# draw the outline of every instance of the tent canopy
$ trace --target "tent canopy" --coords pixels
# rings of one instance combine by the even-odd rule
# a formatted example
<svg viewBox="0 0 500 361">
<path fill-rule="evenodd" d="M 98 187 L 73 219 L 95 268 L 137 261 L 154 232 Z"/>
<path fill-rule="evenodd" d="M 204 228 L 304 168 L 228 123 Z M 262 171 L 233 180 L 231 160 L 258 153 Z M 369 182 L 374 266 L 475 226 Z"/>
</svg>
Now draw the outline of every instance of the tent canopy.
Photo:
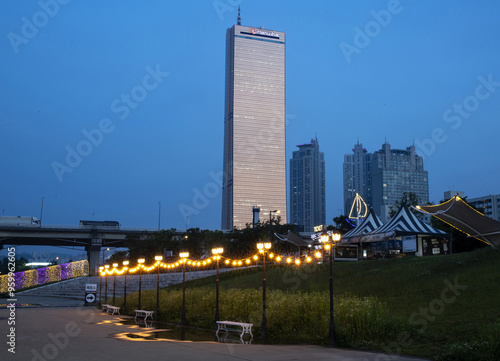
<svg viewBox="0 0 500 361">
<path fill-rule="evenodd" d="M 443 238 L 447 238 L 451 235 L 447 233 L 437 229 L 419 220 L 409 209 L 405 203 L 403 203 L 394 217 L 392 217 L 390 221 L 369 233 L 366 234 L 361 237 L 361 242 L 370 242 L 386 240 L 397 236 L 410 235 L 417 235 L 415 234 L 437 236 Z"/>
<path fill-rule="evenodd" d="M 341 239 L 341 243 L 359 243 L 360 237 L 365 234 L 373 231 L 383 225 L 381 221 L 374 212 L 371 207 L 368 214 L 360 225 L 351 230 L 343 235 Z"/>
<path fill-rule="evenodd" d="M 425 206 L 418 206 L 417 209 L 433 216 L 474 238 L 484 242 L 496 248 L 500 245 L 500 222 L 486 216 L 481 213 L 469 205 L 459 197 L 455 197 L 439 205 Z"/>
<path fill-rule="evenodd" d="M 308 242 L 295 234 L 294 232 L 288 231 L 288 234 L 284 235 L 282 235 L 275 233 L 275 236 L 282 241 L 288 242 L 298 247 L 306 247 L 312 244 L 312 242 Z"/>
</svg>

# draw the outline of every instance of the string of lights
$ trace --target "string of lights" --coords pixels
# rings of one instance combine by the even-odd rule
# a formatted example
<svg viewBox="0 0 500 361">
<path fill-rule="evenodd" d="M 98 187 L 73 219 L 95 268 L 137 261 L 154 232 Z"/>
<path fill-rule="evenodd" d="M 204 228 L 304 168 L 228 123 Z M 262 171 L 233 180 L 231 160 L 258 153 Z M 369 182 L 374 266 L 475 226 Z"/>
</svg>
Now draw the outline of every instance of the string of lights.
<svg viewBox="0 0 500 361">
<path fill-rule="evenodd" d="M 215 255 L 209 258 L 199 259 L 181 258 L 175 262 L 167 263 L 161 261 L 157 261 L 148 266 L 143 263 L 131 268 L 126 266 L 119 269 L 118 267 L 108 268 L 100 267 L 100 276 L 122 275 L 126 272 L 132 274 L 137 272 L 141 269 L 145 272 L 150 272 L 155 270 L 159 267 L 165 270 L 172 270 L 182 266 L 184 263 L 189 266 L 197 268 L 210 267 L 216 260 L 223 260 L 221 263 L 228 267 L 235 267 L 233 268 L 248 266 L 255 264 L 261 259 L 260 252 L 249 257 L 237 259 L 230 258 L 219 255 Z M 323 259 L 323 252 L 319 250 L 309 254 L 298 256 L 290 256 L 278 255 L 270 252 L 267 256 L 269 260 L 275 264 L 282 264 L 299 266 L 303 264 L 308 264 L 312 263 L 314 259 L 318 260 Z M 330 246 L 328 244 L 324 245 L 324 250 L 329 250 Z"/>
</svg>

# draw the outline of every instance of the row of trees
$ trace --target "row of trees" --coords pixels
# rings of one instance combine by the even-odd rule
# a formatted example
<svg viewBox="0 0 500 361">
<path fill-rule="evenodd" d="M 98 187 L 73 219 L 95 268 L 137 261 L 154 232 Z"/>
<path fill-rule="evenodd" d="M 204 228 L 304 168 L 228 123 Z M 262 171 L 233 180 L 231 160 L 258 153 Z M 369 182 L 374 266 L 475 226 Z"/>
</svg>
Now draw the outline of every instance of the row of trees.
<svg viewBox="0 0 500 361">
<path fill-rule="evenodd" d="M 256 244 L 260 242 L 269 241 L 271 233 L 287 234 L 289 230 L 294 230 L 294 226 L 289 224 L 282 224 L 280 218 L 273 222 L 271 229 L 269 221 L 260 223 L 253 227 L 249 225 L 243 229 L 225 233 L 221 231 L 203 230 L 196 228 L 188 229 L 184 235 L 178 235 L 175 229 L 163 230 L 150 235 L 145 239 L 136 235 L 127 237 L 125 246 L 129 250 L 116 252 L 109 258 L 109 263 L 122 263 L 125 259 L 135 260 L 145 257 L 146 263 L 153 263 L 155 255 L 164 255 L 167 251 L 171 251 L 176 259 L 180 251 L 188 251 L 193 258 L 199 258 L 203 256 L 210 256 L 212 248 L 223 247 L 225 254 L 229 254 L 233 257 L 244 257 L 256 251 Z M 282 252 L 297 251 L 296 247 L 288 243 L 279 241 L 273 236 L 273 251 Z"/>
</svg>

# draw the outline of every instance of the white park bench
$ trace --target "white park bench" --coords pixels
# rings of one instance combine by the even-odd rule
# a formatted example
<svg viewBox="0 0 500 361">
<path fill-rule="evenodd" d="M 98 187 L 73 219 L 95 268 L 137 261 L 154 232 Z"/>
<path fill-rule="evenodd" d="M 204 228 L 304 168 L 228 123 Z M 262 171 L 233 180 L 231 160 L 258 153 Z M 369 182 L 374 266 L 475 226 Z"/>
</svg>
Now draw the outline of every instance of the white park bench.
<svg viewBox="0 0 500 361">
<path fill-rule="evenodd" d="M 101 307 L 102 307 L 102 311 L 108 312 L 107 311 L 108 306 L 112 306 L 107 304 L 102 304 Z"/>
<path fill-rule="evenodd" d="M 253 324 L 249 323 L 245 323 L 229 321 L 217 321 L 218 329 L 217 327 L 216 335 L 218 336 L 219 331 L 222 330 L 227 332 L 232 331 L 240 333 L 241 331 L 240 338 L 242 338 L 246 332 L 247 333 L 253 338 L 253 335 L 251 331 Z"/>
<path fill-rule="evenodd" d="M 155 311 L 139 310 L 135 310 L 135 319 L 137 319 L 137 317 L 144 317 L 144 320 L 145 322 L 148 316 L 152 319 L 153 317 L 153 312 Z"/>
<path fill-rule="evenodd" d="M 111 315 L 114 315 L 116 313 L 120 314 L 120 307 L 116 306 L 108 305 L 107 306 L 106 312 L 109 313 L 110 313 L 111 310 Z"/>
</svg>

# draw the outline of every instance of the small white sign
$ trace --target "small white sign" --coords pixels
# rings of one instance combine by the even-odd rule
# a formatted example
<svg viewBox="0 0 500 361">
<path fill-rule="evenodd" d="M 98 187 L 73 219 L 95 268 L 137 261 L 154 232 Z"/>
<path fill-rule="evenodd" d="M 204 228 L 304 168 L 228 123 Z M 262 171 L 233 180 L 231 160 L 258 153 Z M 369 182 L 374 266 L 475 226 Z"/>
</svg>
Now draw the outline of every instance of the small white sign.
<svg viewBox="0 0 500 361">
<path fill-rule="evenodd" d="M 86 284 L 85 291 L 88 292 L 96 292 L 97 290 L 97 284 Z"/>
</svg>

